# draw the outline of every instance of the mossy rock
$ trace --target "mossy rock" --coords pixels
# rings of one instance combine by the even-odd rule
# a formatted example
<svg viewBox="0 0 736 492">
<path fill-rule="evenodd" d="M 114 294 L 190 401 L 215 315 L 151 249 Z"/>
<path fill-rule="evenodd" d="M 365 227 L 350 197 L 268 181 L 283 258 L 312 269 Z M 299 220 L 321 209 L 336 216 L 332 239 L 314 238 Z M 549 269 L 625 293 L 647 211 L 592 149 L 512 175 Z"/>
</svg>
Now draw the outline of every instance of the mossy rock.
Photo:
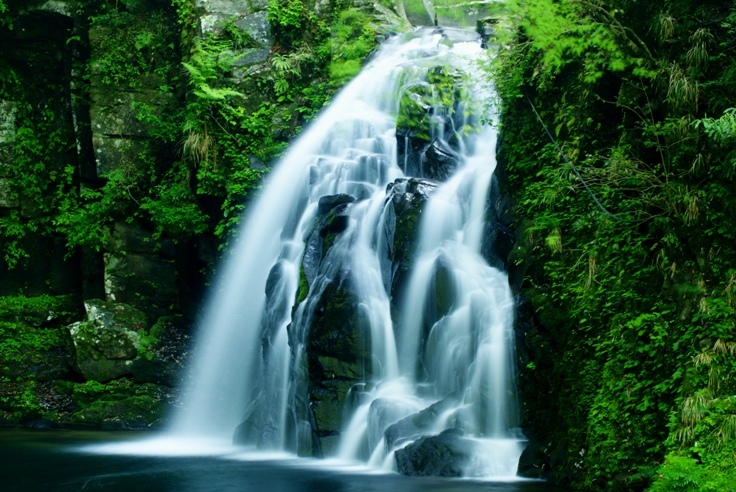
<svg viewBox="0 0 736 492">
<path fill-rule="evenodd" d="M 144 334 L 147 323 L 145 314 L 130 306 L 118 303 L 110 303 L 93 299 L 85 302 L 88 320 L 69 325 L 67 333 L 70 358 L 73 367 L 87 380 L 104 382 L 125 375 L 132 374 L 133 365 L 132 361 L 138 357 L 141 346 L 141 334 Z"/>
<path fill-rule="evenodd" d="M 34 297 L 16 296 L 10 296 L 0 297 L 0 321 L 20 323 L 35 327 L 43 326 L 52 326 L 71 322 L 75 316 L 79 314 L 78 300 L 72 295 L 55 296 L 43 295 Z"/>
<path fill-rule="evenodd" d="M 345 397 L 352 386 L 354 382 L 350 381 L 331 380 L 333 381 L 322 381 L 319 386 L 310 391 L 310 402 L 314 417 L 318 435 L 330 435 L 339 432 L 342 428 L 343 424 L 342 420 Z"/>
<path fill-rule="evenodd" d="M 429 197 L 438 185 L 431 180 L 411 178 L 413 179 L 399 179 L 389 185 L 388 191 L 390 203 L 388 209 L 385 234 L 389 242 L 389 258 L 393 270 L 391 293 L 393 299 L 400 299 L 402 294 L 401 290 L 408 278 L 409 271 L 414 262 L 414 257 L 416 253 L 416 241 L 419 230 L 421 213 Z"/>
<path fill-rule="evenodd" d="M 48 381 L 69 376 L 69 367 L 66 355 L 63 334 L 60 328 L 38 328 L 19 323 L 0 322 L 0 375 L 14 381 L 18 379 Z"/>
<path fill-rule="evenodd" d="M 134 384 L 131 380 L 121 379 L 105 384 L 94 382 L 90 382 L 83 384 L 75 384 L 72 389 L 72 399 L 79 409 L 73 413 L 69 423 L 78 426 L 100 428 L 115 430 L 131 430 L 144 429 L 160 425 L 164 422 L 168 408 L 166 398 L 167 392 L 155 384 Z"/>
<path fill-rule="evenodd" d="M 423 141 L 427 143 L 430 141 L 430 116 L 433 112 L 432 89 L 431 85 L 427 83 L 416 83 L 409 86 L 405 87 L 399 101 L 399 107 L 396 124 L 396 130 L 397 136 L 405 137 L 409 136 L 414 137 L 414 142 Z M 417 143 L 415 150 L 419 148 Z"/>
</svg>

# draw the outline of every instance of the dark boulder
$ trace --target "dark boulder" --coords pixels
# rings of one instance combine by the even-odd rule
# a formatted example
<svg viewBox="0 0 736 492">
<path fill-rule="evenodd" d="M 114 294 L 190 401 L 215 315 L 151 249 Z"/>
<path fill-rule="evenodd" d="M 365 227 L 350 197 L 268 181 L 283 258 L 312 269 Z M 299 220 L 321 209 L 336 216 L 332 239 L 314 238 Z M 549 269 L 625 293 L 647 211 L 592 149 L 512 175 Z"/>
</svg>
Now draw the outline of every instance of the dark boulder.
<svg viewBox="0 0 736 492">
<path fill-rule="evenodd" d="M 536 442 L 530 442 L 520 456 L 517 474 L 522 477 L 534 479 L 545 479 L 549 477 L 550 471 L 548 449 Z"/>
<path fill-rule="evenodd" d="M 391 295 L 393 299 L 400 299 L 402 289 L 409 276 L 409 271 L 413 264 L 420 224 L 420 217 L 423 209 L 432 194 L 438 186 L 436 182 L 425 179 L 414 178 L 408 179 L 402 178 L 388 185 L 387 192 L 387 207 L 384 225 L 384 232 L 388 245 L 388 258 L 383 259 L 385 263 L 382 268 L 390 269 L 391 289 Z"/>
<path fill-rule="evenodd" d="M 387 427 L 384 433 L 386 441 L 386 445 L 389 450 L 402 443 L 416 439 L 427 432 L 436 421 L 439 416 L 456 406 L 460 395 L 454 393 L 418 412 L 404 418 Z"/>
<path fill-rule="evenodd" d="M 398 471 L 404 475 L 417 476 L 460 477 L 467 464 L 471 460 L 473 453 L 472 441 L 465 438 L 463 431 L 456 429 L 449 429 L 436 436 L 423 437 L 402 449 L 395 451 L 395 457 Z"/>
</svg>

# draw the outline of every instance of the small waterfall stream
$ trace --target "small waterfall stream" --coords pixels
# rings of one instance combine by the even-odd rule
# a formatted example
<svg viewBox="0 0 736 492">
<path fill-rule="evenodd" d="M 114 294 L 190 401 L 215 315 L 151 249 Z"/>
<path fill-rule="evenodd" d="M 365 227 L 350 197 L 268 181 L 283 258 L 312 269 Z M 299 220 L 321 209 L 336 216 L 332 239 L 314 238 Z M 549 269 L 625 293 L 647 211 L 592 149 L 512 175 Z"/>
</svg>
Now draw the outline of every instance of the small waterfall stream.
<svg viewBox="0 0 736 492">
<path fill-rule="evenodd" d="M 493 98 L 492 89 L 480 82 L 475 62 L 483 52 L 473 35 L 458 32 L 448 37 L 434 28 L 397 37 L 385 43 L 375 58 L 308 129 L 276 167 L 242 227 L 235 250 L 213 292 L 201 330 L 187 398 L 171 430 L 174 435 L 233 436 L 239 442 L 311 456 L 322 455 L 365 462 L 377 468 L 395 469 L 397 462 L 412 462 L 408 451 L 441 433 L 462 459 L 462 476 L 513 477 L 524 442 L 518 429 L 515 387 L 513 323 L 514 303 L 504 271 L 491 267 L 482 253 L 490 188 L 495 164 L 496 131 L 483 122 L 495 117 L 484 109 Z M 425 134 L 411 133 L 417 121 Z M 417 142 L 430 142 L 418 151 Z"/>
</svg>

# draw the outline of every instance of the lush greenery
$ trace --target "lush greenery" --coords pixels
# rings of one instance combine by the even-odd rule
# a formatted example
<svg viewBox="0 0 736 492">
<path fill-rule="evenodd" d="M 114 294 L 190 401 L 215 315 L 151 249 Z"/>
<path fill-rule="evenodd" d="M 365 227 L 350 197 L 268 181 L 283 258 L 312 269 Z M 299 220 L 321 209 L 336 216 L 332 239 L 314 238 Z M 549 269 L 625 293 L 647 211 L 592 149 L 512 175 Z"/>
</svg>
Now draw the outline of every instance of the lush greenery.
<svg viewBox="0 0 736 492">
<path fill-rule="evenodd" d="M 272 31 L 254 34 L 246 18 L 260 8 L 249 3 L 245 12 L 202 32 L 200 21 L 203 11 L 193 0 L 69 0 L 64 2 L 66 17 L 33 10 L 43 4 L 0 0 L 0 131 L 0 274 L 3 278 L 0 301 L 0 424 L 39 420 L 67 425 L 134 427 L 161 420 L 161 405 L 185 349 L 185 322 L 159 324 L 141 332 L 135 382 L 125 378 L 108 383 L 82 382 L 67 360 L 68 333 L 64 326 L 83 317 L 79 294 L 104 296 L 103 253 L 112 255 L 118 263 L 137 254 L 166 267 L 176 262 L 176 288 L 194 292 L 210 272 L 217 255 L 224 253 L 248 202 L 258 191 L 269 166 L 342 85 L 356 74 L 377 43 L 373 15 L 352 8 L 352 1 L 330 1 L 318 14 L 310 1 L 273 1 L 254 17 L 268 19 Z M 128 252 L 114 233 L 116 223 L 128 223 L 139 249 Z M 170 315 L 185 311 L 182 300 L 160 307 Z M 140 307 L 149 308 L 155 303 L 136 292 Z M 52 256 L 46 273 L 31 267 Z M 31 271 L 49 276 L 27 283 Z M 210 251 L 210 244 L 220 245 L 220 253 Z M 130 270 L 119 274 L 127 278 L 135 275 Z M 152 374 L 164 365 L 166 374 Z"/>
<path fill-rule="evenodd" d="M 654 484 L 651 490 L 729 490 L 736 481 L 736 387 L 736 260 L 736 138 L 733 103 L 736 98 L 736 4 L 723 1 L 533 0 L 508 3 L 513 22 L 496 61 L 495 77 L 503 99 L 503 157 L 523 233 L 514 268 L 526 270 L 524 289 L 545 329 L 537 335 L 550 354 L 531 361 L 520 375 L 528 391 L 542 391 L 541 403 L 528 402 L 526 418 L 535 421 L 534 437 L 553 444 L 547 451 L 556 480 L 584 489 L 616 489 Z M 547 137 L 543 124 L 549 129 L 559 148 Z"/>
<path fill-rule="evenodd" d="M 124 142 L 125 150 L 112 169 L 105 169 L 99 179 L 87 177 L 76 168 L 71 120 L 54 109 L 64 103 L 58 99 L 68 78 L 51 85 L 47 80 L 30 80 L 22 64 L 3 66 L 0 99 L 22 100 L 15 119 L 20 123 L 12 143 L 14 159 L 9 174 L 11 201 L 23 203 L 23 210 L 14 210 L 0 217 L 0 232 L 4 239 L 4 262 L 12 268 L 29 255 L 23 239 L 33 235 L 64 235 L 71 252 L 80 246 L 99 251 L 104 245 L 106 226 L 116 221 L 134 222 L 155 231 L 157 237 L 178 240 L 212 232 L 221 240 L 227 238 L 241 217 L 246 197 L 256 193 L 268 164 L 282 153 L 288 143 L 327 102 L 331 94 L 359 70 L 361 61 L 375 48 L 375 33 L 369 16 L 336 3 L 333 13 L 319 17 L 300 0 L 269 3 L 268 12 L 275 44 L 263 69 L 248 74 L 240 62 L 263 48 L 233 22 L 202 36 L 195 35 L 198 23 L 194 6 L 190 1 L 157 2 L 149 7 L 138 1 L 102 1 L 73 3 L 77 22 L 89 29 L 89 45 L 77 34 L 66 40 L 66 45 L 92 51 L 87 65 L 78 67 L 88 85 L 80 97 L 92 99 L 103 111 L 117 104 L 107 94 L 132 91 L 134 98 L 122 112 L 139 121 L 132 126 L 137 138 Z"/>
</svg>

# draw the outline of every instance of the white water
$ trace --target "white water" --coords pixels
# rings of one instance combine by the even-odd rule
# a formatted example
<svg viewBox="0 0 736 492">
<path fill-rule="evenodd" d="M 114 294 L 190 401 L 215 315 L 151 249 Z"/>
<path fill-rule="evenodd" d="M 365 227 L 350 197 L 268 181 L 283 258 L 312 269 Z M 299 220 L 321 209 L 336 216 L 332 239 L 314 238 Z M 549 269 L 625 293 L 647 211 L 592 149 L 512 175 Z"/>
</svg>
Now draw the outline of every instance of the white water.
<svg viewBox="0 0 736 492">
<path fill-rule="evenodd" d="M 200 437 L 229 439 L 246 414 L 259 415 L 258 446 L 303 453 L 310 447 L 312 431 L 308 420 L 293 417 L 308 412 L 306 345 L 320 295 L 338 278 L 348 278 L 360 320 L 370 334 L 370 370 L 364 372 L 365 389 L 355 388 L 361 403 L 345 414 L 337 458 L 362 461 L 375 468 L 394 469 L 393 452 L 420 437 L 437 434 L 452 427 L 464 430 L 473 458 L 464 467 L 464 476 L 513 478 L 523 445 L 517 422 L 512 322 L 514 306 L 505 273 L 489 266 L 480 254 L 490 182 L 495 165 L 496 130 L 478 124 L 478 115 L 469 115 L 464 122 L 476 128 L 468 133 L 439 125 L 433 137 L 445 141 L 455 136 L 459 169 L 433 192 L 422 213 L 416 260 L 403 299 L 391 299 L 391 269 L 385 266 L 389 248 L 385 230 L 388 185 L 404 177 L 405 162 L 398 163 L 395 127 L 401 91 L 404 85 L 424 81 L 428 67 L 449 63 L 460 67 L 475 81 L 473 63 L 482 54 L 477 42 L 449 42 L 434 31 L 387 42 L 375 59 L 343 92 L 296 143 L 276 167 L 240 230 L 238 244 L 213 292 L 200 331 L 191 381 L 184 391 L 188 395 L 168 434 L 176 440 Z M 347 193 L 358 200 L 347 207 L 347 225 L 309 280 L 309 294 L 296 308 L 300 271 L 309 233 L 318 215 L 320 197 Z M 441 410 L 423 428 L 401 433 L 389 449 L 384 433 L 388 426 L 436 403 Z M 445 313 L 429 317 L 441 287 Z M 492 98 L 491 88 L 477 84 L 470 90 L 485 100 Z M 396 182 L 393 193 L 405 191 L 406 180 Z M 392 316 L 392 305 L 401 314 Z"/>
</svg>

